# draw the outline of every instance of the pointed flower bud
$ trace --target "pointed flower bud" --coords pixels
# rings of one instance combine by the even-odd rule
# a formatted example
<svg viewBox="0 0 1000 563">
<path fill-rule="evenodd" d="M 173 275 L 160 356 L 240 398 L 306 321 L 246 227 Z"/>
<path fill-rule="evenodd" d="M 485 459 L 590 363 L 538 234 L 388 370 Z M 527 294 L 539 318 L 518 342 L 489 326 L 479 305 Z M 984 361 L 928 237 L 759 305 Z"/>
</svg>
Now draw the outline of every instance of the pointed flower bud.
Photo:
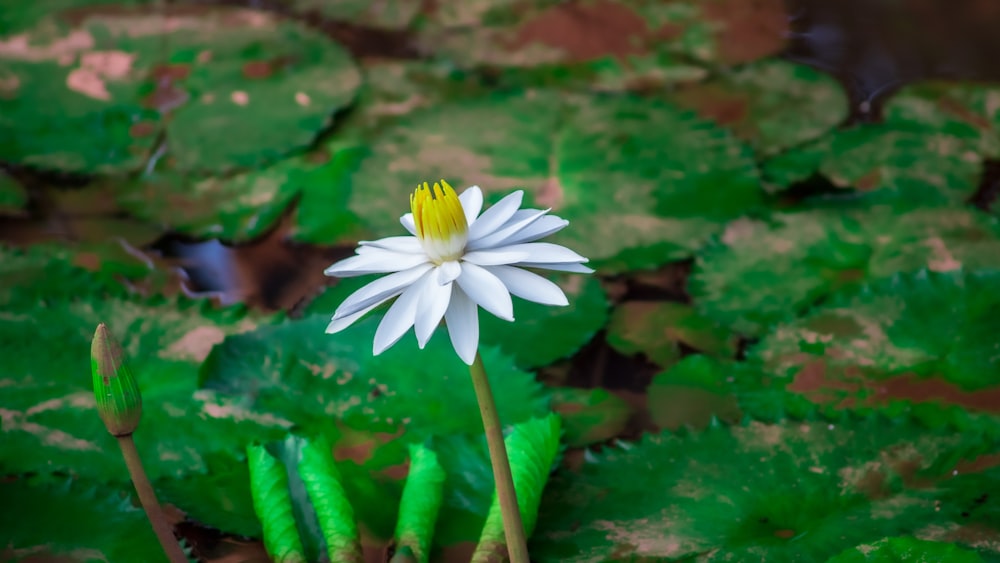
<svg viewBox="0 0 1000 563">
<path fill-rule="evenodd" d="M 117 437 L 129 435 L 134 432 L 139 423 L 141 415 L 141 395 L 136 381 L 126 362 L 121 347 L 117 341 L 109 332 L 105 324 L 101 323 L 97 328 L 92 342 L 91 357 L 93 384 L 97 409 L 109 433 Z"/>
</svg>

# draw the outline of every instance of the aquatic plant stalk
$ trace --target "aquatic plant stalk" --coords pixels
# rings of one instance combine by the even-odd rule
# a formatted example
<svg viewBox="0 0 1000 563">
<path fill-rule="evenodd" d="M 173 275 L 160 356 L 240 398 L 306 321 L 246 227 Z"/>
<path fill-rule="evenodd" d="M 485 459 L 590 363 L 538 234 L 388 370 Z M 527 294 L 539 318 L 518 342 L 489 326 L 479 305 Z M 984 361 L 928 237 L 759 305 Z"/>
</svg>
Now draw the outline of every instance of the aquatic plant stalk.
<svg viewBox="0 0 1000 563">
<path fill-rule="evenodd" d="M 470 366 L 470 373 L 480 409 L 488 446 L 503 521 L 507 547 L 511 563 L 529 563 L 525 530 L 523 526 L 500 421 L 486 372 L 479 353 L 477 351 L 474 361 Z"/>
<path fill-rule="evenodd" d="M 187 558 L 173 534 L 172 528 L 168 522 L 145 472 L 131 434 L 116 437 L 141 504 L 163 549 L 171 563 L 189 563 Z"/>
</svg>

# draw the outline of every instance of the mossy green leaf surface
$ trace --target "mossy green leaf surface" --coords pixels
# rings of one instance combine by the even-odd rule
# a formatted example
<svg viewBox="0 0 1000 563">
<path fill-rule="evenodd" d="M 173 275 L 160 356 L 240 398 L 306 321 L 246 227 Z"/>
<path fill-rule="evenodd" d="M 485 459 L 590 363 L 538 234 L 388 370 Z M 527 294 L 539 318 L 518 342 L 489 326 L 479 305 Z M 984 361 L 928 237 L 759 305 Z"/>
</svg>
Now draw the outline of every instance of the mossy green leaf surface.
<svg viewBox="0 0 1000 563">
<path fill-rule="evenodd" d="M 996 371 L 996 326 L 1000 317 L 1000 300 L 996 292 L 1000 279 L 997 271 L 936 273 L 924 271 L 915 274 L 899 275 L 838 296 L 801 319 L 778 326 L 754 348 L 751 356 L 778 380 L 784 380 L 806 394 L 826 395 L 828 400 L 835 400 L 843 391 L 864 404 L 878 403 L 889 397 L 959 404 L 973 411 L 997 412 L 996 392 L 1000 379 Z"/>
<path fill-rule="evenodd" d="M 641 441 L 590 456 L 580 469 L 559 473 L 547 490 L 531 550 L 538 562 L 628 561 L 637 558 L 679 559 L 696 558 L 707 561 L 770 561 L 823 560 L 842 551 L 845 545 L 855 545 L 905 533 L 929 536 L 936 530 L 961 526 L 968 494 L 980 495 L 983 484 L 976 473 L 952 473 L 963 461 L 997 451 L 1000 444 L 976 432 L 928 431 L 921 427 L 874 417 L 861 420 L 846 419 L 837 423 L 807 422 L 776 425 L 753 423 L 732 427 L 712 426 L 699 433 L 649 435 Z M 984 533 L 996 538 L 1000 533 L 995 521 Z"/>
<path fill-rule="evenodd" d="M 361 76 L 343 49 L 311 30 L 260 11 L 212 7 L 189 10 L 167 6 L 155 11 L 128 8 L 87 7 L 76 11 L 71 19 L 54 14 L 23 34 L 9 37 L 0 51 L 0 70 L 5 90 L 0 98 L 0 129 L 6 142 L 0 143 L 0 159 L 70 172 L 136 170 L 145 163 L 160 131 L 166 130 L 169 161 L 179 170 L 218 171 L 263 165 L 308 145 L 329 122 L 333 111 L 351 102 Z M 53 101 L 41 107 L 34 102 L 42 95 Z"/>
<path fill-rule="evenodd" d="M 848 101 L 843 90 L 832 77 L 806 66 L 773 59 L 767 59 L 720 74 L 707 81 L 682 86 L 668 96 L 680 106 L 692 109 L 699 114 L 733 130 L 738 137 L 750 143 L 760 155 L 766 157 L 819 138 L 831 131 L 847 117 Z"/>
<path fill-rule="evenodd" d="M 630 97 L 615 98 L 569 95 L 538 91 L 524 94 L 487 96 L 411 114 L 375 138 L 353 181 L 351 208 L 379 237 L 402 233 L 397 217 L 405 213 L 408 194 L 419 181 L 443 178 L 460 188 L 477 183 L 491 200 L 516 189 L 526 189 L 528 205 L 549 208 L 572 224 L 549 240 L 580 251 L 604 271 L 649 268 L 688 256 L 726 221 L 757 205 L 761 197 L 756 170 L 748 148 L 717 127 L 675 107 Z"/>
<path fill-rule="evenodd" d="M 132 505 L 130 498 L 131 483 L 117 488 L 99 485 L 89 481 L 66 478 L 55 480 L 21 478 L 4 480 L 0 485 L 0 498 L 4 499 L 4 510 L 0 511 L 0 542 L 4 547 L 5 558 L 75 562 L 106 561 L 145 561 L 155 563 L 168 561 L 142 509 Z"/>
<path fill-rule="evenodd" d="M 954 544 L 922 540 L 911 537 L 893 537 L 858 546 L 845 551 L 827 560 L 827 563 L 931 563 L 940 562 L 969 563 L 982 563 L 984 560 L 977 552 L 962 548 Z"/>
<path fill-rule="evenodd" d="M 603 389 L 584 389 L 568 387 L 551 388 L 552 400 L 552 409 L 561 416 L 565 443 L 571 447 L 581 447 L 609 440 L 620 434 L 625 428 L 633 412 L 631 406 L 623 399 Z"/>
<path fill-rule="evenodd" d="M 688 305 L 672 302 L 650 301 L 630 301 L 619 304 L 614 310 L 608 329 L 607 342 L 619 352 L 626 355 L 642 354 L 650 360 L 664 368 L 680 360 L 683 345 L 702 352 L 723 357 L 733 357 L 736 352 L 736 337 L 720 324 L 704 317 Z"/>
<path fill-rule="evenodd" d="M 739 219 L 729 224 L 719 239 L 700 254 L 689 282 L 689 290 L 699 310 L 709 318 L 744 334 L 758 335 L 778 321 L 793 318 L 817 301 L 842 288 L 888 277 L 899 272 L 911 272 L 923 269 L 941 272 L 963 269 L 972 271 L 1000 267 L 1000 222 L 975 210 L 959 208 L 928 208 L 899 213 L 887 208 L 855 209 L 819 210 L 774 215 L 768 220 Z"/>
</svg>

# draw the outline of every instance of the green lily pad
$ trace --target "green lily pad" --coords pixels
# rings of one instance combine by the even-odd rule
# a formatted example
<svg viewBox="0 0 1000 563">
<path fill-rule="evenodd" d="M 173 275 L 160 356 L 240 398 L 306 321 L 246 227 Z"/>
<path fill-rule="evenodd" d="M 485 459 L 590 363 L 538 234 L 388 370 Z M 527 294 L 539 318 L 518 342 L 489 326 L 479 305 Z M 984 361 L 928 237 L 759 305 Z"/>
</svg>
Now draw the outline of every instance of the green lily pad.
<svg viewBox="0 0 1000 563">
<path fill-rule="evenodd" d="M 142 509 L 132 505 L 129 497 L 130 485 L 116 489 L 67 478 L 60 481 L 19 479 L 0 481 L 0 492 L 6 507 L 0 514 L 0 542 L 4 547 L 4 556 L 18 559 L 79 562 L 94 561 L 136 561 L 161 562 L 167 560 Z"/>
<path fill-rule="evenodd" d="M 735 423 L 741 421 L 743 413 L 733 390 L 733 382 L 737 376 L 744 377 L 738 366 L 693 354 L 681 361 L 668 370 L 655 375 L 647 390 L 647 406 L 651 420 L 658 428 L 675 431 L 684 428 L 703 429 L 717 421 Z"/>
<path fill-rule="evenodd" d="M 551 389 L 552 399 L 552 409 L 561 415 L 563 421 L 564 441 L 569 447 L 581 447 L 609 440 L 621 434 L 633 413 L 632 407 L 623 399 L 603 389 L 585 389 L 565 387 Z"/>
<path fill-rule="evenodd" d="M 639 442 L 593 454 L 578 471 L 558 473 L 548 488 L 531 548 L 533 559 L 542 562 L 625 561 L 639 558 L 671 560 L 696 559 L 707 561 L 821 561 L 842 551 L 845 545 L 856 545 L 907 532 L 929 535 L 933 529 L 960 525 L 968 502 L 981 496 L 984 480 L 974 472 L 953 474 L 953 469 L 983 453 L 996 452 L 1000 444 L 977 433 L 929 432 L 921 427 L 874 417 L 863 420 L 844 420 L 839 423 L 807 422 L 778 425 L 754 423 L 728 428 L 715 425 L 700 433 L 650 435 Z M 981 531 L 990 538 L 1000 537 L 996 521 Z M 981 549 L 997 554 L 997 542 Z"/>
<path fill-rule="evenodd" d="M 407 116 L 375 139 L 370 152 L 352 181 L 351 209 L 380 237 L 401 233 L 398 217 L 407 211 L 408 194 L 419 181 L 444 177 L 457 186 L 479 184 L 491 199 L 519 187 L 526 190 L 529 204 L 550 208 L 572 224 L 550 240 L 577 250 L 608 272 L 651 267 L 688 256 L 720 227 L 721 222 L 742 214 L 761 201 L 756 172 L 749 150 L 724 131 L 672 106 L 629 97 L 612 98 L 533 92 L 521 95 L 492 96 L 438 107 Z"/>
<path fill-rule="evenodd" d="M 243 242 L 257 238 L 270 231 L 295 202 L 294 220 L 288 236 L 299 242 L 331 244 L 347 240 L 356 240 L 360 235 L 358 220 L 346 208 L 348 196 L 346 175 L 356 164 L 360 154 L 356 148 L 331 143 L 312 153 L 283 160 L 268 167 L 227 177 L 216 176 L 196 179 L 169 173 L 149 175 L 118 187 L 117 198 L 122 207 L 134 215 L 174 231 L 197 238 L 221 238 L 228 241 Z"/>
<path fill-rule="evenodd" d="M 812 68 L 779 60 L 767 59 L 728 72 L 706 82 L 690 84 L 679 88 L 669 97 L 681 106 L 692 109 L 700 115 L 732 129 L 738 137 L 747 141 L 763 156 L 769 156 L 818 138 L 830 132 L 847 117 L 848 101 L 843 89 L 833 78 Z"/>
<path fill-rule="evenodd" d="M 743 63 L 777 53 L 783 48 L 786 17 L 783 3 L 770 0 L 751 4 L 726 0 L 699 2 L 691 0 L 629 2 L 607 1 L 568 4 L 549 1 L 527 5 L 515 2 L 479 1 L 464 3 L 460 6 L 442 5 L 428 14 L 426 24 L 420 29 L 420 40 L 424 48 L 466 65 L 480 64 L 526 66 L 614 58 L 624 61 L 665 54 L 688 58 L 707 65 Z"/>
<path fill-rule="evenodd" d="M 24 187 L 16 180 L 5 172 L 0 169 L 0 214 L 10 215 L 23 213 L 28 200 L 28 194 Z"/>
<path fill-rule="evenodd" d="M 976 552 L 962 548 L 954 544 L 928 541 L 910 537 L 892 537 L 852 548 L 827 560 L 827 563 L 931 563 L 947 561 L 957 563 L 980 563 L 985 560 Z"/>
<path fill-rule="evenodd" d="M 887 103 L 884 122 L 876 124 L 864 124 L 841 130 L 766 161 L 763 167 L 764 177 L 770 189 L 779 190 L 818 173 L 843 190 L 846 196 L 873 202 L 888 202 L 900 207 L 964 202 L 977 190 L 985 159 L 1000 154 L 1000 141 L 993 129 L 984 132 L 984 118 L 971 111 L 956 112 L 952 107 L 912 93 L 904 93 Z"/>
<path fill-rule="evenodd" d="M 725 357 L 735 356 L 737 343 L 735 336 L 722 326 L 698 314 L 692 306 L 672 302 L 642 301 L 628 301 L 618 305 L 613 312 L 607 335 L 608 344 L 621 353 L 627 355 L 642 354 L 658 365 L 666 368 L 680 359 L 683 345 L 705 353 Z"/>
<path fill-rule="evenodd" d="M 840 288 L 887 277 L 899 272 L 910 272 L 922 269 L 944 272 L 960 269 L 975 270 L 1000 267 L 1000 222 L 973 209 L 949 208 L 923 209 L 900 213 L 891 209 L 874 208 L 866 211 L 851 209 L 810 211 L 775 215 L 768 221 L 741 219 L 730 223 L 718 241 L 700 254 L 689 282 L 689 290 L 699 310 L 709 318 L 744 334 L 759 335 L 776 322 L 793 318 L 814 303 Z"/>
<path fill-rule="evenodd" d="M 415 338 L 406 338 L 381 355 L 373 357 L 370 348 L 379 318 L 371 318 L 333 336 L 323 333 L 330 319 L 325 314 L 228 337 L 212 351 L 200 370 L 203 386 L 223 396 L 240 399 L 246 408 L 290 420 L 306 430 L 321 431 L 339 418 L 349 423 L 364 421 L 367 428 L 406 432 L 409 439 L 422 439 L 434 434 L 481 431 L 482 423 L 467 368 L 456 356 L 446 335 L 438 331 L 423 351 L 417 350 Z M 482 351 L 502 420 L 510 424 L 547 411 L 547 400 L 531 375 L 516 369 L 508 358 L 489 348 Z"/>
<path fill-rule="evenodd" d="M 114 297 L 103 297 L 95 290 L 92 300 L 77 300 L 61 296 L 11 292 L 0 321 L 0 334 L 5 344 L 22 351 L 6 363 L 4 386 L 8 388 L 0 402 L 4 415 L 3 433 L 5 446 L 0 456 L 0 468 L 7 473 L 67 471 L 97 481 L 128 483 L 128 475 L 115 442 L 97 416 L 89 372 L 91 339 L 98 323 L 105 322 L 122 343 L 143 394 L 144 410 L 135 441 L 151 479 L 206 470 L 204 457 L 220 451 L 234 457 L 249 436 L 283 431 L 289 425 L 279 420 L 259 418 L 232 405 L 222 406 L 196 394 L 197 367 L 212 346 L 228 333 L 251 329 L 265 319 L 251 319 L 238 309 L 213 311 L 205 304 L 182 300 L 132 301 Z"/>
<path fill-rule="evenodd" d="M 945 130 L 949 128 L 959 129 L 961 124 L 971 127 L 979 134 L 978 148 L 986 157 L 995 158 L 1000 154 L 1000 115 L 997 104 L 1000 100 L 1000 89 L 994 86 L 969 83 L 937 82 L 924 82 L 907 86 L 892 96 L 883 111 L 887 119 L 925 123 L 933 127 Z"/>
<path fill-rule="evenodd" d="M 608 315 L 607 297 L 597 277 L 574 275 L 557 277 L 553 280 L 562 288 L 570 304 L 564 307 L 555 307 L 517 300 L 514 310 L 516 320 L 511 323 L 490 315 L 481 315 L 481 338 L 484 343 L 495 345 L 514 358 L 519 366 L 526 369 L 547 365 L 571 355 L 592 339 L 607 321 Z"/>
<path fill-rule="evenodd" d="M 160 127 L 166 127 L 169 161 L 179 170 L 217 171 L 262 165 L 309 145 L 319 131 L 328 125 L 333 111 L 350 103 L 361 77 L 345 51 L 316 32 L 264 12 L 216 7 L 189 9 L 167 6 L 154 12 L 140 9 L 95 7 L 77 10 L 71 20 L 61 20 L 56 14 L 25 33 L 8 38 L 0 52 L 0 130 L 9 141 L 0 144 L 0 159 L 73 172 L 136 170 L 146 161 Z M 51 101 L 41 109 L 36 102 L 42 94 Z"/>
<path fill-rule="evenodd" d="M 998 271 L 937 273 L 922 271 L 915 274 L 902 274 L 835 297 L 801 319 L 778 326 L 754 348 L 752 357 L 777 379 L 788 381 L 790 386 L 806 394 L 823 394 L 827 388 L 856 395 L 860 401 L 878 402 L 883 395 L 907 397 L 914 401 L 943 400 L 977 411 L 997 412 L 999 379 L 996 370 L 996 335 L 1000 321 L 1000 299 L 996 291 L 1000 278 Z"/>
</svg>

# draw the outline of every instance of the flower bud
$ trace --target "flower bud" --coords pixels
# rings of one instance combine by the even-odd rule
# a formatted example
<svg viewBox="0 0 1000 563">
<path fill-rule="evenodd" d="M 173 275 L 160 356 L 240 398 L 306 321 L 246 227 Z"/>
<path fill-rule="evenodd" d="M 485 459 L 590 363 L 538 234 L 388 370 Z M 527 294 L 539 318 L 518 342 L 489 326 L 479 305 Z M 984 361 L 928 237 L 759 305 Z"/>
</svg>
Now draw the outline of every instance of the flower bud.
<svg viewBox="0 0 1000 563">
<path fill-rule="evenodd" d="M 141 415 L 141 395 L 136 381 L 125 360 L 121 347 L 117 341 L 109 332 L 105 324 L 101 323 L 97 328 L 92 342 L 91 357 L 93 384 L 97 409 L 100 416 L 109 432 L 116 437 L 127 436 L 134 432 L 139 423 Z"/>
</svg>

